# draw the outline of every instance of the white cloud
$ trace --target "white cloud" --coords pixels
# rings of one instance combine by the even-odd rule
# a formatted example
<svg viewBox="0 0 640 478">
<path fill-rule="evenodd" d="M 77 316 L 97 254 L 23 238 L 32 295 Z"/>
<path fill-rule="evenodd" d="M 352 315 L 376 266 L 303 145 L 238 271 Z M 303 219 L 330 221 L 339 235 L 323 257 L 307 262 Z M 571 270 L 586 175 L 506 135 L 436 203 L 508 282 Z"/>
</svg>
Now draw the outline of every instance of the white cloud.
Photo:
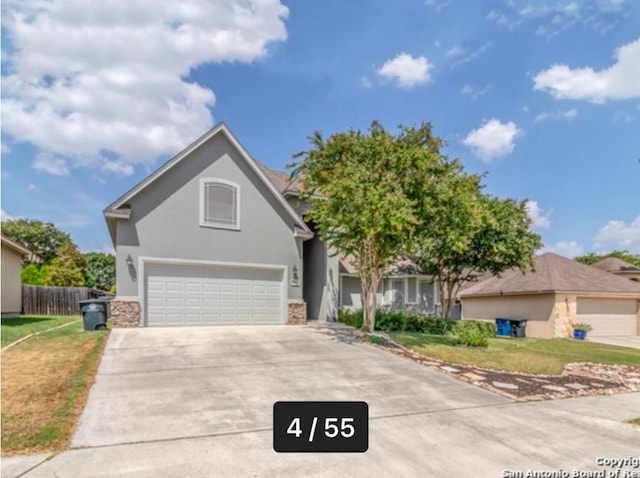
<svg viewBox="0 0 640 478">
<path fill-rule="evenodd" d="M 526 208 L 529 216 L 531 219 L 533 228 L 547 228 L 551 225 L 550 216 L 552 211 L 545 212 L 539 205 L 536 201 L 529 200 L 526 204 Z"/>
<path fill-rule="evenodd" d="M 480 55 L 492 46 L 492 41 L 488 41 L 473 51 L 459 58 L 450 64 L 450 68 L 455 68 L 474 59 Z"/>
<path fill-rule="evenodd" d="M 571 258 L 582 255 L 584 251 L 581 245 L 574 241 L 559 241 L 552 245 L 543 247 L 539 253 L 551 252 Z"/>
<path fill-rule="evenodd" d="M 513 16 L 508 15 L 502 12 L 493 9 L 487 14 L 486 19 L 492 21 L 499 25 L 505 26 L 510 29 L 513 29 L 521 23 L 518 19 Z"/>
<path fill-rule="evenodd" d="M 32 167 L 38 171 L 48 173 L 57 176 L 65 176 L 70 174 L 66 159 L 60 157 L 56 157 L 50 154 L 41 152 L 37 155 Z"/>
<path fill-rule="evenodd" d="M 116 174 L 121 174 L 127 176 L 134 174 L 134 169 L 132 165 L 121 161 L 117 161 L 105 160 L 101 167 L 102 171 L 109 172 Z"/>
<path fill-rule="evenodd" d="M 640 98 L 640 46 L 640 38 L 619 48 L 615 54 L 616 62 L 609 68 L 597 71 L 590 67 L 585 67 L 573 69 L 566 65 L 555 65 L 548 69 L 540 72 L 534 77 L 534 89 L 546 91 L 556 98 L 561 99 L 587 100 L 596 103 L 603 103 L 608 100 L 620 100 Z"/>
<path fill-rule="evenodd" d="M 534 22 L 539 23 L 534 34 L 545 37 L 549 40 L 575 26 L 590 27 L 598 33 L 603 34 L 612 29 L 623 19 L 630 15 L 631 8 L 626 0 L 589 0 L 591 1 L 555 2 L 550 4 L 545 2 L 532 2 L 521 8 L 522 2 L 510 1 L 505 2 L 503 10 L 491 10 L 486 17 L 486 19 L 502 26 L 512 29 L 528 22 Z"/>
<path fill-rule="evenodd" d="M 485 94 L 491 89 L 491 85 L 487 85 L 483 87 L 471 85 L 466 83 L 461 90 L 460 93 L 464 95 L 468 96 L 474 101 Z"/>
<path fill-rule="evenodd" d="M 425 5 L 426 5 L 433 8 L 438 12 L 452 3 L 453 0 L 425 0 Z"/>
<path fill-rule="evenodd" d="M 457 57 L 463 55 L 466 51 L 461 47 L 457 45 L 448 50 L 446 54 L 448 56 L 453 57 Z"/>
<path fill-rule="evenodd" d="M 411 88 L 417 85 L 427 83 L 430 79 L 430 75 L 429 71 L 432 66 L 425 56 L 414 57 L 405 53 L 400 53 L 394 58 L 386 61 L 378 71 L 379 75 L 389 80 L 395 81 L 401 88 Z"/>
<path fill-rule="evenodd" d="M 627 225 L 624 221 L 616 220 L 611 220 L 603 227 L 598 231 L 594 238 L 594 244 L 596 248 L 609 250 L 620 249 L 626 249 L 633 253 L 640 253 L 640 215 L 632 222 Z"/>
<path fill-rule="evenodd" d="M 6 0 L 3 4 L 2 23 L 8 39 L 3 46 L 3 112 L 2 119 L 3 133 L 12 136 L 14 140 L 32 143 L 42 152 L 60 159 L 54 171 L 60 171 L 64 160 L 67 168 L 80 166 L 100 168 L 104 165 L 103 151 L 108 150 L 127 164 L 151 164 L 159 155 L 174 154 L 213 124 L 210 108 L 215 102 L 214 92 L 189 79 L 189 73 L 200 65 L 224 62 L 250 62 L 266 54 L 268 42 L 283 41 L 288 37 L 284 21 L 288 16 L 288 8 L 276 0 L 168 0 L 159 4 L 153 0 L 97 2 L 78 0 L 55 0 L 44 2 L 25 2 L 21 0 Z"/>
<path fill-rule="evenodd" d="M 570 121 L 576 118 L 578 114 L 578 110 L 574 108 L 562 111 L 559 111 L 555 113 L 551 113 L 544 111 L 537 115 L 534 120 L 537 121 L 542 121 L 550 118 L 565 119 Z"/>
<path fill-rule="evenodd" d="M 493 118 L 478 128 L 471 131 L 462 142 L 472 149 L 473 153 L 483 161 L 489 163 L 494 159 L 508 155 L 513 151 L 515 144 L 515 140 L 522 132 L 514 122 L 501 123 L 498 119 Z"/>
<path fill-rule="evenodd" d="M 0 209 L 0 220 L 4 222 L 5 221 L 9 221 L 15 219 L 14 217 L 7 214 L 5 210 L 4 209 Z"/>
</svg>

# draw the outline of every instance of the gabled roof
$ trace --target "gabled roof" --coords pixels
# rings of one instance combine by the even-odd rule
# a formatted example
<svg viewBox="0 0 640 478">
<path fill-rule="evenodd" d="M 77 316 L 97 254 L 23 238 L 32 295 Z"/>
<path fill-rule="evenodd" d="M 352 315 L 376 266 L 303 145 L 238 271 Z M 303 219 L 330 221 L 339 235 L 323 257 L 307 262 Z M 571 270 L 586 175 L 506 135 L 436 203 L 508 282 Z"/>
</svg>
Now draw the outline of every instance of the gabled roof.
<svg viewBox="0 0 640 478">
<path fill-rule="evenodd" d="M 306 233 L 312 234 L 305 222 L 295 211 L 291 205 L 286 201 L 280 190 L 280 174 L 286 177 L 285 173 L 276 172 L 259 163 L 253 158 L 230 130 L 225 123 L 221 122 L 184 149 L 107 207 L 103 212 L 107 220 L 112 238 L 114 238 L 114 231 L 111 224 L 117 219 L 128 219 L 128 212 L 125 208 L 132 199 L 156 180 L 169 171 L 177 164 L 186 158 L 194 151 L 218 134 L 223 134 L 240 154 L 241 158 L 245 160 L 250 167 L 291 217 L 296 225 Z"/>
<path fill-rule="evenodd" d="M 535 258 L 534 270 L 524 274 L 516 269 L 507 270 L 499 277 L 493 276 L 466 289 L 459 294 L 463 297 L 529 294 L 559 292 L 579 292 L 618 294 L 627 294 L 640 297 L 640 284 L 552 253 L 545 253 Z"/>
<path fill-rule="evenodd" d="M 23 245 L 16 240 L 5 235 L 6 234 L 1 234 L 1 243 L 6 246 L 19 253 L 22 255 L 29 255 L 35 257 L 35 254 Z"/>
<path fill-rule="evenodd" d="M 609 257 L 593 264 L 592 263 L 592 267 L 608 272 L 613 273 L 640 273 L 640 267 L 635 266 L 625 261 L 615 257 Z"/>
</svg>

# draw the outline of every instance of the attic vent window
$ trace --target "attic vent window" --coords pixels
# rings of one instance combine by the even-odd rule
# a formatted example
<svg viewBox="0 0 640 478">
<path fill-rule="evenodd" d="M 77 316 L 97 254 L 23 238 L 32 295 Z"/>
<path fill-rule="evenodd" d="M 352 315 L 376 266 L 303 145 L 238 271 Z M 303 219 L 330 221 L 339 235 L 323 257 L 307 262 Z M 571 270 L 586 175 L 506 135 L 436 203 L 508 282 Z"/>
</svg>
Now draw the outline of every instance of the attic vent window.
<svg viewBox="0 0 640 478">
<path fill-rule="evenodd" d="M 240 186 L 236 184 L 222 179 L 212 178 L 200 179 L 200 226 L 207 227 L 233 229 L 240 230 Z"/>
</svg>

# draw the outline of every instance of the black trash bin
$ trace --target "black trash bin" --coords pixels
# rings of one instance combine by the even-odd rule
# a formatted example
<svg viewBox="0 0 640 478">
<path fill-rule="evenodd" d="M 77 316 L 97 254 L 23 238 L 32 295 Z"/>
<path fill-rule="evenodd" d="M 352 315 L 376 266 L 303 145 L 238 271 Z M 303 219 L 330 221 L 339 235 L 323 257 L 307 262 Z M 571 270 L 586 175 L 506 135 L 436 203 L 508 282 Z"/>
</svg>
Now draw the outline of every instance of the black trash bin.
<svg viewBox="0 0 640 478">
<path fill-rule="evenodd" d="M 511 323 L 511 332 L 510 334 L 512 337 L 523 338 L 527 335 L 525 335 L 526 327 L 526 320 L 512 320 Z"/>
<path fill-rule="evenodd" d="M 106 323 L 109 313 L 109 302 L 103 299 L 93 299 L 89 300 L 84 300 L 79 302 L 83 319 L 84 331 L 106 330 Z"/>
</svg>

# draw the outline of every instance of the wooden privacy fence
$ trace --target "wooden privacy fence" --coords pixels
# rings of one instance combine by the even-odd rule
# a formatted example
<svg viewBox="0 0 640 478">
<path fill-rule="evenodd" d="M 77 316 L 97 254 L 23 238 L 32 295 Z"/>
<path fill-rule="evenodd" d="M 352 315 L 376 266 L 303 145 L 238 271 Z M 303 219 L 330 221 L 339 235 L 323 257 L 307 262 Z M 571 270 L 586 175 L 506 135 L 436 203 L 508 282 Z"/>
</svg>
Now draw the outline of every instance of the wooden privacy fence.
<svg viewBox="0 0 640 478">
<path fill-rule="evenodd" d="M 84 300 L 105 297 L 105 293 L 95 289 L 84 287 L 54 287 L 44 286 L 22 285 L 22 314 L 27 315 L 81 315 L 79 301 Z"/>
</svg>

